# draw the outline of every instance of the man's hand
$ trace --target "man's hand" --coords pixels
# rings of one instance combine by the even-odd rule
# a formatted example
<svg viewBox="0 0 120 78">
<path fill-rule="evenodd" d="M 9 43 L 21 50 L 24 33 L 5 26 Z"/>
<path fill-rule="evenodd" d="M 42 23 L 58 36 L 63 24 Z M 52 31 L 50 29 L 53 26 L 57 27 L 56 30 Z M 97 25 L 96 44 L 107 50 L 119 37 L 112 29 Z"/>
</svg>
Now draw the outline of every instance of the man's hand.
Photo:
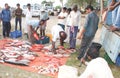
<svg viewBox="0 0 120 78">
<path fill-rule="evenodd" d="M 114 6 L 110 6 L 109 9 L 111 11 L 115 9 L 115 7 Z"/>
</svg>

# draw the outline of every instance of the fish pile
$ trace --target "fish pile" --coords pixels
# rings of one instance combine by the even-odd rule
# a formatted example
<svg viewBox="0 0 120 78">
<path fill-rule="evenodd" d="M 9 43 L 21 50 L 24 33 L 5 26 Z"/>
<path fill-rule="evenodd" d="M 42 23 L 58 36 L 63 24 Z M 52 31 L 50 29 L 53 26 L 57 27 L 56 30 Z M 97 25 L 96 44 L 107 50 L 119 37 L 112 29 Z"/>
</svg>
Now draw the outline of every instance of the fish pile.
<svg viewBox="0 0 120 78">
<path fill-rule="evenodd" d="M 34 60 L 36 56 L 36 54 L 28 49 L 32 46 L 31 45 L 30 43 L 26 41 L 15 40 L 7 39 L 9 40 L 5 39 L 4 41 L 4 39 L 0 41 L 1 42 L 0 46 L 3 46 L 1 47 L 0 48 L 0 62 L 4 63 L 4 62 L 13 64 L 22 65 L 29 65 L 30 61 Z"/>
<path fill-rule="evenodd" d="M 30 42 L 26 41 L 17 40 L 9 39 L 2 39 L 4 40 L 0 40 L 0 62 L 5 63 L 3 62 L 8 63 L 19 65 L 23 65 L 28 66 L 30 63 L 31 62 L 36 58 L 40 61 L 37 61 L 41 64 L 37 65 L 34 65 L 31 67 L 38 71 L 38 73 L 43 74 L 49 74 L 56 75 L 54 74 L 58 73 L 59 69 L 58 70 L 59 66 L 60 66 L 64 64 L 63 60 L 60 59 L 62 59 L 70 56 L 70 54 L 76 52 L 75 50 L 67 49 L 61 46 L 59 46 L 56 50 L 57 54 L 53 54 L 55 53 L 53 52 L 49 49 L 47 49 L 45 45 L 41 44 L 33 44 L 33 46 Z M 39 55 L 41 56 L 37 58 L 38 54 L 39 54 L 42 53 L 43 55 L 44 56 Z"/>
</svg>

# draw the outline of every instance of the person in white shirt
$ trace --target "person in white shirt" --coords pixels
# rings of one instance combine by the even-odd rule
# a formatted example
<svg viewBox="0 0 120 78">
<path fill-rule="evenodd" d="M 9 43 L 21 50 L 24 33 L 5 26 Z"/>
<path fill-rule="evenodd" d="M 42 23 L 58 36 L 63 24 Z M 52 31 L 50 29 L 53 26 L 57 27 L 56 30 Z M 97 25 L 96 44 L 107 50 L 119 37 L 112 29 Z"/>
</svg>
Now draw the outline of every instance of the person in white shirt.
<svg viewBox="0 0 120 78">
<path fill-rule="evenodd" d="M 66 24 L 65 31 L 67 35 L 67 37 L 65 41 L 65 42 L 69 43 L 70 38 L 69 40 L 70 34 L 70 16 L 71 8 L 68 8 L 67 10 L 68 16 L 67 17 Z"/>
<path fill-rule="evenodd" d="M 75 49 L 76 47 L 76 38 L 79 26 L 80 25 L 81 15 L 80 11 L 78 10 L 78 6 L 76 5 L 74 5 L 72 10 L 70 14 L 70 25 L 69 23 L 70 27 L 70 40 L 69 45 L 70 43 L 70 49 Z"/>
<path fill-rule="evenodd" d="M 24 33 L 27 34 L 28 32 L 28 24 L 29 22 L 32 18 L 32 13 L 31 8 L 31 4 L 27 4 L 27 8 L 28 8 L 26 12 L 26 25 L 24 27 Z"/>
<path fill-rule="evenodd" d="M 52 37 L 52 50 L 54 53 L 55 55 L 56 53 L 55 48 L 55 44 L 58 39 L 60 40 L 60 45 L 63 46 L 64 44 L 64 40 L 66 39 L 67 35 L 64 31 L 61 26 L 57 25 L 56 25 L 54 26 L 53 26 L 51 31 Z"/>
<path fill-rule="evenodd" d="M 63 7 L 62 10 L 58 16 L 59 21 L 58 19 L 58 25 L 60 25 L 63 29 L 64 31 L 66 22 L 67 15 L 68 15 L 66 11 L 68 9 L 65 7 Z"/>
<path fill-rule="evenodd" d="M 98 58 L 91 60 L 87 65 L 87 66 L 85 70 L 78 78 L 114 78 L 111 70 L 108 64 L 104 58 L 98 57 Z"/>
</svg>

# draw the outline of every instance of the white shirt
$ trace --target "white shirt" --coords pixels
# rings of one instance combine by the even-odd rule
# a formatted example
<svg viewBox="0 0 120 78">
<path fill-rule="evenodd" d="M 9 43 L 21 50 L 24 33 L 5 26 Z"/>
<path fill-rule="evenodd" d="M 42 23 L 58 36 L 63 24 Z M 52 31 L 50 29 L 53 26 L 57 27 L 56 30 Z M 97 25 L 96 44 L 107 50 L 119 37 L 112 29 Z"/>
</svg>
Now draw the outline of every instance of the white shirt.
<svg viewBox="0 0 120 78">
<path fill-rule="evenodd" d="M 57 25 L 53 26 L 51 31 L 52 35 L 52 41 L 56 42 L 58 38 L 59 39 L 60 38 L 59 33 L 60 31 L 64 31 L 61 26 Z"/>
<path fill-rule="evenodd" d="M 66 25 L 70 26 L 70 13 L 67 17 L 66 21 Z"/>
<path fill-rule="evenodd" d="M 27 22 L 32 19 L 32 11 L 27 9 L 26 12 L 26 22 Z"/>
<path fill-rule="evenodd" d="M 80 11 L 74 12 L 75 11 L 71 11 L 70 14 L 70 26 L 80 26 L 81 15 Z"/>
<path fill-rule="evenodd" d="M 86 69 L 80 77 L 77 78 L 114 78 L 110 68 L 107 63 L 103 58 L 99 57 L 99 58 L 94 59 L 88 63 L 88 65 Z"/>
<path fill-rule="evenodd" d="M 65 17 L 64 19 L 60 19 L 59 18 L 58 23 L 61 24 L 65 25 L 67 16 L 68 15 L 65 11 L 64 13 L 62 12 L 57 16 L 60 17 Z"/>
</svg>

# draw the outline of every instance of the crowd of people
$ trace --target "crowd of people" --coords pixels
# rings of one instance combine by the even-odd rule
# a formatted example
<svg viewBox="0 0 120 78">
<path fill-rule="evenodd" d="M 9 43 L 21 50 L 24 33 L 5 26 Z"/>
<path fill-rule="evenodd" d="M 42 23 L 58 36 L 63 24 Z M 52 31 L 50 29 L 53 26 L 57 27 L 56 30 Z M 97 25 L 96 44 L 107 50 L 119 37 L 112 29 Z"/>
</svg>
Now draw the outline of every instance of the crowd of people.
<svg viewBox="0 0 120 78">
<path fill-rule="evenodd" d="M 93 6 L 89 5 L 85 8 L 87 15 L 85 19 L 85 23 L 82 27 L 81 24 L 82 20 L 81 13 L 78 9 L 78 7 L 79 6 L 75 5 L 71 8 L 69 8 L 63 7 L 61 11 L 57 17 L 58 19 L 58 23 L 51 28 L 52 40 L 52 44 L 51 51 L 55 54 L 57 54 L 56 49 L 56 44 L 58 40 L 60 41 L 60 45 L 63 46 L 65 42 L 69 43 L 69 49 L 73 50 L 76 49 L 76 39 L 81 39 L 80 50 L 79 49 L 79 54 L 77 58 L 79 60 L 83 61 L 83 58 L 87 50 L 91 44 L 94 37 L 98 28 L 99 21 L 99 17 L 98 17 L 96 12 L 94 10 Z M 23 32 L 25 33 L 23 34 L 28 34 L 28 38 L 31 43 L 34 44 L 35 40 L 34 36 L 33 38 L 33 33 L 37 32 L 38 28 L 40 30 L 39 35 L 40 33 L 40 37 L 47 35 L 45 33 L 45 32 L 47 24 L 47 20 L 49 20 L 49 17 L 47 11 L 46 13 L 44 9 L 41 9 L 40 18 L 37 20 L 33 20 L 32 17 L 31 4 L 27 4 L 27 10 L 25 14 L 26 14 L 26 21 L 25 19 L 26 24 L 24 27 L 24 31 L 22 31 L 22 8 L 21 10 L 20 5 L 19 3 L 15 6 L 17 6 L 17 9 L 15 11 L 15 30 L 18 30 L 18 28 L 17 26 L 19 22 L 20 29 L 19 30 Z M 112 0 L 110 5 L 109 6 L 108 10 L 107 8 L 107 13 L 108 15 L 110 11 L 112 13 L 112 24 L 108 24 L 111 25 L 109 29 L 113 31 L 116 31 L 120 29 L 120 1 Z M 3 29 L 3 36 L 4 38 L 9 37 L 9 36 L 11 29 L 11 22 L 10 24 L 11 18 L 11 14 L 9 5 L 6 2 L 5 7 L 1 12 L 0 15 L 0 20 L 2 21 Z M 108 22 L 108 17 L 106 14 L 106 19 L 105 19 L 106 24 L 111 23 L 111 22 Z M 88 78 L 88 77 L 82 77 L 82 76 L 79 78 Z M 93 78 L 94 77 L 90 77 L 89 78 Z"/>
<path fill-rule="evenodd" d="M 74 7 L 70 8 L 63 7 L 61 11 L 57 17 L 58 19 L 58 21 L 55 26 L 54 25 L 52 29 L 51 27 L 52 41 L 52 46 L 51 50 L 56 54 L 55 50 L 56 46 L 57 39 L 58 40 L 60 41 L 60 45 L 63 46 L 65 42 L 69 43 L 69 49 L 74 50 L 76 49 L 76 39 L 80 39 L 82 40 L 81 42 L 80 53 L 78 57 L 78 60 L 80 60 L 84 55 L 86 51 L 93 39 L 98 28 L 99 19 L 97 15 L 94 10 L 94 9 L 91 5 L 87 6 L 85 10 L 88 15 L 87 14 L 86 20 L 84 26 L 81 26 L 80 21 L 81 23 L 81 12 L 79 10 L 77 5 L 73 5 L 73 6 Z M 33 37 L 33 33 L 37 32 L 38 28 L 40 30 L 39 35 L 40 33 L 40 37 L 47 35 L 45 33 L 47 22 L 49 19 L 48 13 L 43 9 L 41 9 L 40 16 L 40 18 L 36 20 L 34 20 L 32 19 L 32 15 L 31 4 L 27 4 L 27 9 L 25 14 L 26 21 L 25 19 L 26 24 L 23 29 L 25 31 L 22 31 L 22 9 L 20 7 L 20 3 L 16 4 L 15 17 L 15 30 L 18 30 L 18 28 L 17 26 L 19 22 L 19 30 L 23 32 L 23 33 L 28 35 L 28 36 L 29 41 L 33 44 L 35 43 L 35 38 Z M 11 29 L 11 22 L 10 24 L 11 18 L 11 14 L 9 5 L 6 2 L 5 7 L 0 14 L 0 18 L 2 22 L 3 26 L 3 36 L 4 38 L 9 37 L 9 36 Z M 77 36 L 78 34 L 78 38 Z"/>
</svg>

